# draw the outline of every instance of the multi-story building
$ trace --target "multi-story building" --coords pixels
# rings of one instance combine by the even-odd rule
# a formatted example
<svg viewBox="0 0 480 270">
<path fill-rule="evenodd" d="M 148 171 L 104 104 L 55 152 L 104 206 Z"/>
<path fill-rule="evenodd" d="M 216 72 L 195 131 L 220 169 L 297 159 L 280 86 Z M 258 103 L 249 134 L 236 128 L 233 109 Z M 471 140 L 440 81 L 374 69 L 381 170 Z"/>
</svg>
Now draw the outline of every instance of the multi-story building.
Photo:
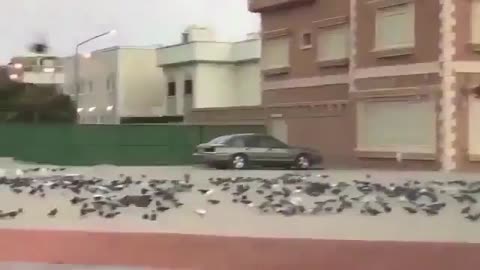
<svg viewBox="0 0 480 270">
<path fill-rule="evenodd" d="M 473 94 L 480 84 L 480 58 L 479 54 L 480 32 L 480 0 L 308 0 L 249 0 L 249 9 L 262 15 L 262 42 L 263 104 L 266 108 L 270 132 L 294 144 L 304 144 L 317 147 L 324 152 L 327 163 L 342 165 L 366 165 L 379 167 L 438 168 L 449 170 L 479 167 L 480 155 L 480 126 L 474 118 L 480 114 L 480 100 Z"/>
<path fill-rule="evenodd" d="M 258 35 L 253 34 L 249 36 L 247 40 L 239 42 L 220 42 L 216 40 L 213 31 L 209 28 L 197 26 L 190 26 L 182 35 L 182 42 L 178 44 L 157 48 L 158 65 L 162 68 L 165 75 L 165 86 L 167 90 L 165 94 L 166 104 L 166 115 L 189 115 L 194 109 L 225 108 L 248 106 L 257 106 L 261 104 L 260 76 L 260 68 L 259 63 L 260 59 L 261 45 Z"/>
<path fill-rule="evenodd" d="M 162 117 L 164 112 L 162 111 L 163 105 L 162 92 L 164 91 L 163 84 L 163 73 L 156 65 L 156 52 L 154 47 L 111 47 L 80 56 L 76 78 L 73 57 L 65 58 L 65 92 L 76 97 L 76 82 L 77 78 L 79 97 L 78 103 L 79 123 L 84 124 L 118 124 L 128 118 L 137 118 Z"/>
<path fill-rule="evenodd" d="M 64 83 L 64 73 L 61 58 L 54 56 L 42 54 L 32 54 L 30 55 L 13 57 L 8 67 L 10 79 L 20 82 L 41 85 L 50 85 L 59 86 Z"/>
</svg>

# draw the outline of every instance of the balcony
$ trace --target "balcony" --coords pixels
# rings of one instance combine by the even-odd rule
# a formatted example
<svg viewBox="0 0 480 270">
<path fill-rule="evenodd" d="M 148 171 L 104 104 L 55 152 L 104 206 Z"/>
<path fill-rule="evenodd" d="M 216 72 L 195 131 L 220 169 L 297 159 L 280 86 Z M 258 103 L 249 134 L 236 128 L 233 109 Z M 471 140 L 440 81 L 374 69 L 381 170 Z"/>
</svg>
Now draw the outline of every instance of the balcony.
<svg viewBox="0 0 480 270">
<path fill-rule="evenodd" d="M 244 61 L 257 60 L 260 58 L 261 46 L 260 40 L 249 40 L 242 42 L 229 43 L 219 42 L 194 42 L 165 47 L 157 49 L 157 62 L 159 66 L 165 66 L 197 62 L 235 63 Z"/>
<path fill-rule="evenodd" d="M 285 8 L 289 8 L 301 5 L 310 4 L 314 2 L 316 0 L 249 0 L 249 10 L 252 12 L 263 12 L 272 10 Z"/>
</svg>

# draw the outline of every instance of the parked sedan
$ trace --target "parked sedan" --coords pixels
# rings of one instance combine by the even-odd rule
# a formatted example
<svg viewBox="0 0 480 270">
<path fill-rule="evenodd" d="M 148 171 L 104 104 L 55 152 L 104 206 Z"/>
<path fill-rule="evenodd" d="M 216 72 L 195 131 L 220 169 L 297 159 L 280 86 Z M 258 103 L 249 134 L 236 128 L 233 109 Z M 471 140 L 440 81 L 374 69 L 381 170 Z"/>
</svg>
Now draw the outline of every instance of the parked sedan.
<svg viewBox="0 0 480 270">
<path fill-rule="evenodd" d="M 207 143 L 198 145 L 194 156 L 199 157 L 206 163 L 211 166 L 220 169 L 228 168 L 237 169 L 244 169 L 254 165 L 273 167 L 293 167 L 301 169 L 307 169 L 312 167 L 313 165 L 321 163 L 322 159 L 320 153 L 313 149 L 294 147 L 290 146 L 271 136 L 258 134 L 238 134 L 234 135 L 222 136 L 214 139 Z"/>
</svg>

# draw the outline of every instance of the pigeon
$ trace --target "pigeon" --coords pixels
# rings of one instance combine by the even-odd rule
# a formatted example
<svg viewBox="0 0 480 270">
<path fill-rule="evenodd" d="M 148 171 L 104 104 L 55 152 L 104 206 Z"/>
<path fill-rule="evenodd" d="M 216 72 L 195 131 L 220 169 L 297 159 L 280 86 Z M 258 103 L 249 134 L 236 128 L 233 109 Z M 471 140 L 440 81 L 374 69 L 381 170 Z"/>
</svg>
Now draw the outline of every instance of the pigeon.
<svg viewBox="0 0 480 270">
<path fill-rule="evenodd" d="M 197 214 L 200 216 L 202 216 L 202 217 L 206 215 L 207 211 L 204 209 L 196 209 L 195 212 Z"/>
<path fill-rule="evenodd" d="M 415 214 L 419 211 L 417 209 L 410 207 L 406 206 L 402 208 L 406 210 L 404 211 L 406 211 L 411 214 Z"/>
<path fill-rule="evenodd" d="M 473 222 L 476 221 L 478 221 L 480 218 L 480 213 L 476 214 L 473 214 L 475 215 L 470 214 L 466 216 L 466 220 L 467 219 Z"/>
<path fill-rule="evenodd" d="M 52 209 L 47 215 L 50 217 L 55 217 L 57 215 L 58 211 L 58 209 L 56 208 Z"/>
<path fill-rule="evenodd" d="M 79 203 L 83 202 L 87 200 L 87 198 L 86 198 L 75 197 L 70 200 L 70 201 L 72 205 L 75 205 Z"/>
<path fill-rule="evenodd" d="M 105 218 L 110 219 L 114 218 L 115 217 L 121 213 L 119 212 L 112 212 L 114 213 L 109 213 L 104 215 Z"/>
<path fill-rule="evenodd" d="M 160 212 L 164 212 L 170 209 L 171 208 L 167 207 L 160 206 L 155 209 Z"/>
<path fill-rule="evenodd" d="M 203 195 L 209 195 L 213 193 L 215 191 L 212 189 L 199 189 L 198 191 Z"/>
<path fill-rule="evenodd" d="M 209 203 L 213 205 L 216 205 L 220 203 L 220 201 L 218 200 L 211 199 L 207 201 L 209 202 Z"/>
</svg>

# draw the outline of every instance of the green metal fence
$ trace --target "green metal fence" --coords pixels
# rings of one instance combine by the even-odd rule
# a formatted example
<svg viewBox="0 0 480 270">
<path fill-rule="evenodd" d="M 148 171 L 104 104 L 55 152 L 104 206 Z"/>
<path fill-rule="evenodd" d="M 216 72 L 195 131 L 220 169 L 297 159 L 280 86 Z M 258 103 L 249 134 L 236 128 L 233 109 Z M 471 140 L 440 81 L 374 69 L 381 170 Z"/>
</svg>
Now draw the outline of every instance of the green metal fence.
<svg viewBox="0 0 480 270">
<path fill-rule="evenodd" d="M 12 157 L 18 160 L 29 162 L 63 165 L 77 166 L 103 164 L 126 165 L 181 165 L 193 163 L 192 152 L 196 145 L 222 135 L 247 132 L 264 133 L 266 127 L 257 125 L 246 126 L 230 125 L 213 125 L 209 126 L 189 125 L 57 125 L 0 125 L 0 157 Z"/>
</svg>

